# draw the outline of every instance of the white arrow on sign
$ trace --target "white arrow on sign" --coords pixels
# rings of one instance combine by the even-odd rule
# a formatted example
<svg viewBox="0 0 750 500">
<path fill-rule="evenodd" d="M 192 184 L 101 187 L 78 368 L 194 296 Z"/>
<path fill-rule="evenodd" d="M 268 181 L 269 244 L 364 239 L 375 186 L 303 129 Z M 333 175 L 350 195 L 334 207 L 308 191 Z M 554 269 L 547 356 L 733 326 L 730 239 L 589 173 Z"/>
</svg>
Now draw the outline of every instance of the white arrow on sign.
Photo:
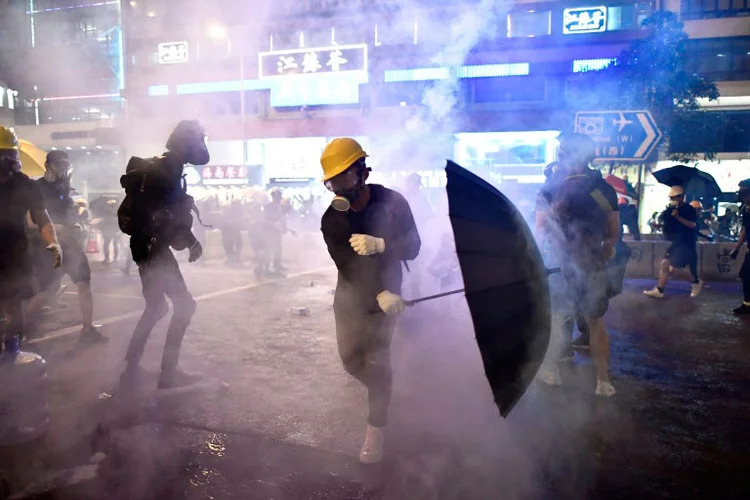
<svg viewBox="0 0 750 500">
<path fill-rule="evenodd" d="M 653 143 L 654 140 L 657 136 L 655 129 L 651 126 L 645 114 L 643 113 L 637 113 L 638 120 L 646 133 L 646 137 L 634 155 L 636 158 L 640 158 L 644 156 Z"/>
</svg>

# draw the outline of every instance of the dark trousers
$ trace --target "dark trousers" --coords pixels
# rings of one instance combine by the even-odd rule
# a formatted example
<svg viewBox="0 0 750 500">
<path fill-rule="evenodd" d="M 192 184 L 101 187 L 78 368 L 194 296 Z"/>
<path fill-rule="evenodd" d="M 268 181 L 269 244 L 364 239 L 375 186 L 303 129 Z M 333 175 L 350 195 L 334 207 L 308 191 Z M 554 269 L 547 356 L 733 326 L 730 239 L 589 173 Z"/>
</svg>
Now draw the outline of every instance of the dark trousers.
<svg viewBox="0 0 750 500">
<path fill-rule="evenodd" d="M 196 303 L 189 292 L 176 260 L 169 248 L 154 251 L 148 261 L 138 263 L 146 307 L 136 327 L 127 352 L 126 359 L 130 365 L 140 363 L 149 336 L 156 323 L 168 313 L 167 296 L 172 302 L 174 311 L 168 329 L 161 365 L 163 371 L 171 370 L 177 366 L 182 342 L 185 332 L 196 309 Z"/>
<path fill-rule="evenodd" d="M 222 240 L 226 255 L 228 260 L 235 261 L 240 261 L 243 244 L 242 235 L 239 229 L 232 227 L 226 227 L 221 230 Z"/>
<path fill-rule="evenodd" d="M 335 306 L 337 344 L 340 356 L 346 371 L 363 384 L 368 389 L 368 423 L 375 427 L 384 427 L 387 423 L 387 417 L 392 391 L 392 372 L 390 362 L 390 345 L 396 321 L 382 313 L 357 315 L 353 315 L 346 311 L 337 311 Z"/>
<path fill-rule="evenodd" d="M 117 261 L 119 257 L 119 239 L 116 231 L 102 230 L 103 245 L 103 249 L 104 257 L 105 261 L 109 261 L 110 255 L 110 245 L 112 245 L 113 251 L 113 261 Z"/>
<path fill-rule="evenodd" d="M 273 263 L 274 271 L 278 272 L 283 269 L 282 260 L 282 233 L 277 231 L 271 231 L 268 235 L 268 242 L 270 253 L 270 257 Z"/>
<path fill-rule="evenodd" d="M 743 264 L 740 271 L 740 276 L 743 286 L 744 302 L 750 303 L 750 251 L 748 251 L 744 258 Z"/>
</svg>

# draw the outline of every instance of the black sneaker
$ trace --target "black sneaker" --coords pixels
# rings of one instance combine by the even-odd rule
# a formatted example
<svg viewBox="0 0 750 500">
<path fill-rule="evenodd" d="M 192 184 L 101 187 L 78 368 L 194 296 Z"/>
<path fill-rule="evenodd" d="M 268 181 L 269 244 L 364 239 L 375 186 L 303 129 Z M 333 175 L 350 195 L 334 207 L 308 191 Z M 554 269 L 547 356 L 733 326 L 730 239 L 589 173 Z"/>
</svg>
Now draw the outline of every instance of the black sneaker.
<svg viewBox="0 0 750 500">
<path fill-rule="evenodd" d="M 734 314 L 741 315 L 750 315 L 750 306 L 746 305 L 747 304 L 742 304 L 741 306 L 733 310 Z"/>
<path fill-rule="evenodd" d="M 87 344 L 101 343 L 108 342 L 109 338 L 102 334 L 96 327 L 92 326 L 86 329 L 82 329 L 79 337 L 79 342 Z"/>
<path fill-rule="evenodd" d="M 573 349 L 580 349 L 582 350 L 590 348 L 590 338 L 587 336 L 581 335 L 572 341 L 572 345 Z"/>
<path fill-rule="evenodd" d="M 162 371 L 159 377 L 158 384 L 158 389 L 169 389 L 183 387 L 195 384 L 200 381 L 203 377 L 199 375 L 186 373 L 179 368 L 168 371 Z"/>
<path fill-rule="evenodd" d="M 150 376 L 155 374 L 148 371 L 139 365 L 128 365 L 125 371 L 120 375 L 120 385 L 124 387 L 132 387 L 138 385 L 146 380 Z"/>
</svg>

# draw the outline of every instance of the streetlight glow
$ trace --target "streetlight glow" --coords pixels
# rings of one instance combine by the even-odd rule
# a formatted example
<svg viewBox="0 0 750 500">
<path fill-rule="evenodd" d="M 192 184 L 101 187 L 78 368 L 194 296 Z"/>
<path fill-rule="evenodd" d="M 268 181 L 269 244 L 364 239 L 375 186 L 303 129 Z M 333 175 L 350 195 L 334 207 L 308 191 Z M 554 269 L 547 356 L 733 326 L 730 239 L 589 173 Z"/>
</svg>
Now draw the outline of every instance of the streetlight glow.
<svg viewBox="0 0 750 500">
<path fill-rule="evenodd" d="M 212 38 L 217 39 L 221 39 L 227 37 L 227 32 L 225 27 L 221 25 L 217 24 L 213 24 L 208 27 L 208 35 Z"/>
</svg>

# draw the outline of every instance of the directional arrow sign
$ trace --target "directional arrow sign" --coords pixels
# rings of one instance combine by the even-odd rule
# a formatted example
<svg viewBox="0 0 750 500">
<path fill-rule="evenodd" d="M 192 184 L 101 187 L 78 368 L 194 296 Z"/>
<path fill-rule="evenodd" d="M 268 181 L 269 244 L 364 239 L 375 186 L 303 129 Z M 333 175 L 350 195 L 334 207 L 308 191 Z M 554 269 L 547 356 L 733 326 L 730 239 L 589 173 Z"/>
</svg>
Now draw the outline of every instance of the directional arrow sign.
<svg viewBox="0 0 750 500">
<path fill-rule="evenodd" d="M 647 159 L 663 136 L 650 113 L 645 111 L 604 111 L 580 112 L 576 114 L 575 126 L 576 132 L 591 135 L 597 146 L 595 162 L 624 161 L 641 161 Z"/>
</svg>

